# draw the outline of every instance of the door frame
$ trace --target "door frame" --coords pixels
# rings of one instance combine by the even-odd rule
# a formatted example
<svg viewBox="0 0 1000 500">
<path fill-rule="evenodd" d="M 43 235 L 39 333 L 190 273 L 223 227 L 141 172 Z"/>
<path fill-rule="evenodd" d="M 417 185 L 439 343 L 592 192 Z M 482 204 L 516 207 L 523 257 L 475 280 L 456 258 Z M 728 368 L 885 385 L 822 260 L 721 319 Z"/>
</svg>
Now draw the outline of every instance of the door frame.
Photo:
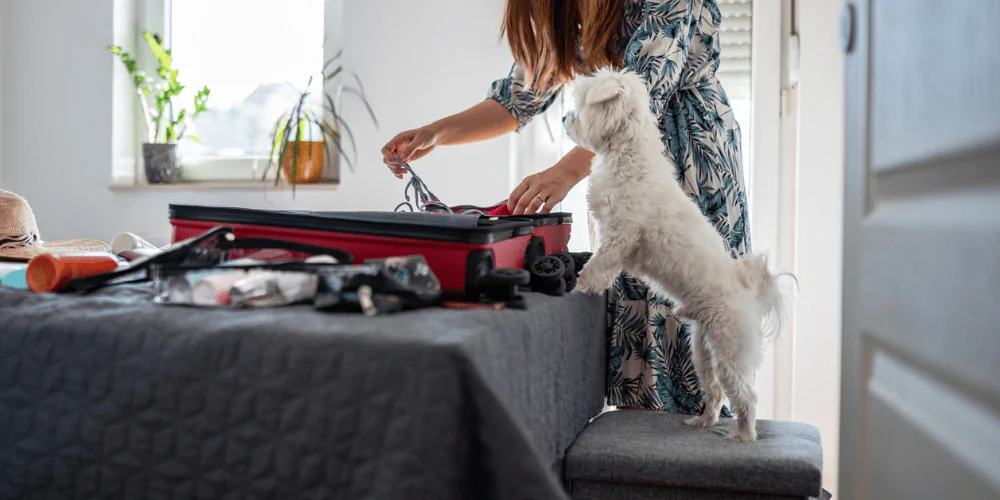
<svg viewBox="0 0 1000 500">
<path fill-rule="evenodd" d="M 851 313 L 861 310 L 860 296 L 845 284 L 860 283 L 860 266 L 848 264 L 860 260 L 863 249 L 862 223 L 870 207 L 870 200 L 867 194 L 867 168 L 870 160 L 869 153 L 868 133 L 870 121 L 869 99 L 870 27 L 870 0 L 846 0 L 844 16 L 853 17 L 842 22 L 852 25 L 847 31 L 845 43 L 845 72 L 844 219 L 843 223 L 844 245 L 842 330 L 840 449 L 839 468 L 839 493 L 847 498 L 857 498 L 867 487 L 864 441 L 859 424 L 863 411 L 861 384 L 870 376 L 871 358 L 863 354 L 862 336 L 846 333 L 859 331 L 862 327 L 860 317 Z"/>
</svg>

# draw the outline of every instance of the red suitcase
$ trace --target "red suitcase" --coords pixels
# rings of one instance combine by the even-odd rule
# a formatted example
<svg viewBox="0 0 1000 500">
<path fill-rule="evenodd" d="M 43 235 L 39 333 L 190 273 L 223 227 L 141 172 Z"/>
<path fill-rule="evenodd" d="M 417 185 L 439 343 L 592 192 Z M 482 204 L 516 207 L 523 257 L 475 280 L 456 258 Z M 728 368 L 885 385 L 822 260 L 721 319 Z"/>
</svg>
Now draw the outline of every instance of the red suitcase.
<svg viewBox="0 0 1000 500">
<path fill-rule="evenodd" d="M 240 208 L 176 205 L 169 206 L 174 242 L 182 241 L 219 226 L 232 227 L 237 238 L 272 238 L 341 249 L 352 253 L 358 263 L 367 259 L 422 254 L 441 282 L 442 289 L 450 295 L 477 296 L 480 279 L 495 268 L 520 269 L 540 256 L 565 249 L 568 241 L 567 214 L 518 218 L 510 217 L 498 218 L 416 212 L 334 212 L 272 211 Z M 278 259 L 300 259 L 307 256 L 285 252 L 280 254 L 233 255 L 267 260 Z"/>
<path fill-rule="evenodd" d="M 545 214 L 510 216 L 495 216 L 498 220 L 519 219 L 528 219 L 532 221 L 534 226 L 533 231 L 534 236 L 544 241 L 546 255 L 557 253 L 567 253 L 573 220 L 571 213 L 561 212 Z M 483 207 L 464 206 L 450 207 L 454 213 L 463 213 L 473 210 L 483 213 L 488 213 L 492 210 L 498 208 L 500 204 L 491 207 L 481 208 Z"/>
</svg>

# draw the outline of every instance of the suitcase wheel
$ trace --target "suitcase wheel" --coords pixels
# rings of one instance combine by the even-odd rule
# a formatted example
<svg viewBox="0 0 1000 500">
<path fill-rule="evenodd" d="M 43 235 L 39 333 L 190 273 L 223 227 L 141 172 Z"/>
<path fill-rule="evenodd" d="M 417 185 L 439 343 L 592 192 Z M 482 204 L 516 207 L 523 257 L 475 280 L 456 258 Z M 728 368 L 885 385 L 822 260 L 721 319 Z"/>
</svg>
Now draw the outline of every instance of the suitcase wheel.
<svg viewBox="0 0 1000 500">
<path fill-rule="evenodd" d="M 575 274 L 576 270 L 576 265 L 575 260 L 572 256 L 567 253 L 556 253 L 551 256 L 559 259 L 563 262 L 565 269 L 565 276 L 569 276 L 571 274 Z"/>
<path fill-rule="evenodd" d="M 578 274 L 574 258 L 569 253 L 556 253 L 551 256 L 559 259 L 563 262 L 565 269 L 563 277 L 566 282 L 566 291 L 568 292 L 574 290 L 576 285 Z"/>
<path fill-rule="evenodd" d="M 519 269 L 494 269 L 481 278 L 479 289 L 488 299 L 507 302 L 509 303 L 514 302 L 521 298 L 519 291 L 519 287 L 529 284 L 531 279 L 530 275 L 527 271 Z"/>
<path fill-rule="evenodd" d="M 575 265 L 575 272 L 578 276 L 585 266 L 589 261 L 593 254 L 589 252 L 581 252 L 579 253 L 570 253 L 569 255 L 573 258 Z"/>
<path fill-rule="evenodd" d="M 578 276 L 575 272 L 566 281 L 566 292 L 570 292 L 574 290 L 577 284 Z"/>
<path fill-rule="evenodd" d="M 514 269 L 502 268 L 500 269 L 494 269 L 482 278 L 481 283 L 485 286 L 524 286 L 530 284 L 531 276 L 529 272 L 521 269 Z"/>
<path fill-rule="evenodd" d="M 557 297 L 562 296 L 568 291 L 567 286 L 567 282 L 564 280 L 560 280 L 554 288 L 544 292 L 548 295 Z"/>
<path fill-rule="evenodd" d="M 566 292 L 566 278 L 565 280 L 566 267 L 560 258 L 553 256 L 545 256 L 539 258 L 532 262 L 529 269 L 531 276 L 531 287 L 533 291 L 558 296 Z"/>
<path fill-rule="evenodd" d="M 540 237 L 532 237 L 529 241 L 525 254 L 523 263 L 523 267 L 530 270 L 530 267 L 533 262 L 539 258 L 545 256 L 545 240 Z"/>
</svg>

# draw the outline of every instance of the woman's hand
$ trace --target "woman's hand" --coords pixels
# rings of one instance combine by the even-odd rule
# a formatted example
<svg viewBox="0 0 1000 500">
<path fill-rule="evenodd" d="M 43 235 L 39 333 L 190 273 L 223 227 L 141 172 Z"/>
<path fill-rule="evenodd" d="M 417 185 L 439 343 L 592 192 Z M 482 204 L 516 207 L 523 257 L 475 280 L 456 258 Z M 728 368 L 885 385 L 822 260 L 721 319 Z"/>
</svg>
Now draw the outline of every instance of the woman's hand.
<svg viewBox="0 0 1000 500">
<path fill-rule="evenodd" d="M 573 150 L 554 166 L 542 172 L 528 176 L 520 184 L 511 194 L 507 204 L 513 215 L 544 213 L 550 213 L 555 205 L 562 201 L 571 189 L 590 173 L 590 165 L 594 155 L 588 151 L 578 147 Z"/>
<path fill-rule="evenodd" d="M 402 179 L 407 172 L 398 162 L 397 156 L 404 162 L 408 163 L 423 157 L 435 149 L 439 142 L 437 130 L 430 126 L 402 132 L 389 141 L 382 149 L 383 161 L 393 172 L 396 177 Z"/>
<path fill-rule="evenodd" d="M 421 128 L 400 133 L 386 144 L 381 150 L 384 162 L 399 179 L 408 172 L 398 163 L 397 155 L 406 163 L 422 158 L 439 146 L 454 145 L 488 140 L 518 130 L 519 123 L 505 107 L 492 99 L 488 99 L 461 112 L 442 119 Z"/>
</svg>

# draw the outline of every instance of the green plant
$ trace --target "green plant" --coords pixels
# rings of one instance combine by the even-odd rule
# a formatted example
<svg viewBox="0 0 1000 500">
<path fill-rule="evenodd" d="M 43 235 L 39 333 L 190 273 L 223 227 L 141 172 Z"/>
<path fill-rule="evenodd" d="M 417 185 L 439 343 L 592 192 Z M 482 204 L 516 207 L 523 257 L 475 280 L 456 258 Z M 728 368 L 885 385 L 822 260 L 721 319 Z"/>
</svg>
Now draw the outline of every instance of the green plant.
<svg viewBox="0 0 1000 500">
<path fill-rule="evenodd" d="M 336 55 L 325 63 L 321 73 L 322 85 L 320 92 L 319 104 L 309 102 L 311 96 L 314 78 L 310 77 L 298 100 L 290 110 L 279 117 L 271 134 L 271 149 L 268 166 L 263 175 L 265 180 L 274 166 L 274 186 L 279 184 L 281 177 L 281 163 L 291 147 L 291 173 L 288 177 L 294 189 L 298 172 L 299 153 L 303 141 L 313 142 L 316 131 L 324 144 L 325 162 L 332 161 L 331 147 L 343 158 L 353 173 L 353 163 L 342 147 L 343 131 L 351 144 L 352 154 L 356 157 L 357 152 L 353 134 L 337 108 L 335 100 L 326 89 L 345 73 L 352 76 L 356 86 L 345 84 L 337 87 L 337 91 L 353 95 L 361 101 L 376 127 L 378 122 L 365 94 L 360 79 L 355 73 L 346 71 L 342 65 L 333 66 L 342 53 Z"/>
<path fill-rule="evenodd" d="M 194 111 L 189 115 L 183 107 L 175 115 L 173 111 L 173 99 L 181 94 L 185 87 L 178 80 L 178 70 L 173 68 L 172 51 L 163 47 L 161 37 L 144 31 L 143 36 L 151 52 L 157 61 L 157 77 L 152 77 L 142 70 L 138 62 L 120 47 L 112 45 L 108 47 L 111 52 L 120 58 L 135 86 L 142 108 L 148 143 L 175 143 L 185 137 L 189 121 L 195 118 L 207 110 L 206 104 L 211 91 L 206 85 L 194 95 Z M 190 139 L 200 142 L 198 138 L 192 135 L 186 135 Z"/>
</svg>

